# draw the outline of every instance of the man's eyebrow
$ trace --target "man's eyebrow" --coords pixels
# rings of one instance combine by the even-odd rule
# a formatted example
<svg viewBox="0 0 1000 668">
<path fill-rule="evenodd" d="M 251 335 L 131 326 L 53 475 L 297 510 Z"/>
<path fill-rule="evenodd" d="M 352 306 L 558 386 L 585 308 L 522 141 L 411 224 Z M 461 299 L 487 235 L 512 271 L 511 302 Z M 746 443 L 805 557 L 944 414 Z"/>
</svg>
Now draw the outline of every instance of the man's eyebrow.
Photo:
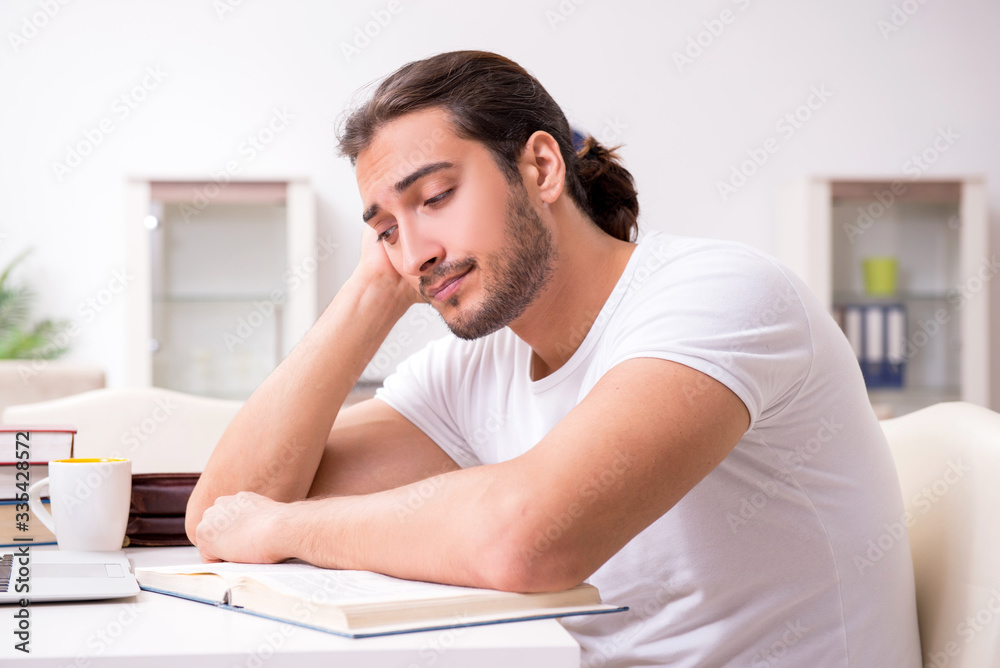
<svg viewBox="0 0 1000 668">
<path fill-rule="evenodd" d="M 414 183 L 421 178 L 429 174 L 454 167 L 454 164 L 446 161 L 431 163 L 421 167 L 403 178 L 394 185 L 394 189 L 396 193 L 402 193 Z M 364 223 L 368 223 L 373 218 L 377 215 L 380 209 L 377 203 L 373 203 L 363 214 L 362 218 Z"/>
</svg>

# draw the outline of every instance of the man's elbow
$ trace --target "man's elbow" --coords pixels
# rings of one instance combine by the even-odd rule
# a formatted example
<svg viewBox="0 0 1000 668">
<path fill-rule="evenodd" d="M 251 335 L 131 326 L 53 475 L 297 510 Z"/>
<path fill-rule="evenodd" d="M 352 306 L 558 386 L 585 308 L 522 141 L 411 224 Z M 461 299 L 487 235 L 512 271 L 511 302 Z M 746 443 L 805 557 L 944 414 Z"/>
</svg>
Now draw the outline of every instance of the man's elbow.
<svg viewBox="0 0 1000 668">
<path fill-rule="evenodd" d="M 549 538 L 544 529 L 533 528 L 513 531 L 503 531 L 489 539 L 485 549 L 478 554 L 490 554 L 491 558 L 479 561 L 481 578 L 486 582 L 483 586 L 499 590 L 526 593 L 560 591 L 576 586 L 592 574 L 596 568 L 586 557 L 586 550 L 575 548 L 570 536 L 561 536 L 554 540 Z"/>
<path fill-rule="evenodd" d="M 560 591 L 571 588 L 581 583 L 589 574 L 581 575 L 583 570 L 575 566 L 571 560 L 561 564 L 556 564 L 550 559 L 536 561 L 516 556 L 505 563 L 500 564 L 493 572 L 487 575 L 489 588 L 520 593 L 528 593 Z"/>
</svg>

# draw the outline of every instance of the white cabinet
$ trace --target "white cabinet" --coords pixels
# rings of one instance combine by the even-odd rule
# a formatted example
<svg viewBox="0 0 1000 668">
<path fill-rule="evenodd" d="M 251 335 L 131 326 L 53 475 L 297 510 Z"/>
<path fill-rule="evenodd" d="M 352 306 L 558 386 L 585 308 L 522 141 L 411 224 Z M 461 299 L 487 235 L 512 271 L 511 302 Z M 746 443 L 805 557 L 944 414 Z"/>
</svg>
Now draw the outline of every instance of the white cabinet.
<svg viewBox="0 0 1000 668">
<path fill-rule="evenodd" d="M 130 293 L 128 351 L 129 385 L 162 387 L 189 393 L 231 399 L 246 399 L 303 335 L 316 319 L 316 271 L 320 262 L 315 243 L 315 208 L 312 191 L 306 181 L 215 183 L 211 182 L 133 181 L 128 186 L 128 259 L 137 284 Z"/>
<path fill-rule="evenodd" d="M 869 395 L 881 416 L 898 415 L 941 401 L 962 400 L 989 407 L 989 294 L 990 280 L 996 271 L 988 245 L 987 208 L 984 182 L 978 178 L 926 181 L 814 177 L 789 184 L 781 193 L 779 204 L 779 258 L 804 279 L 807 284 L 852 336 L 869 384 Z M 862 266 L 866 258 L 893 257 L 897 268 L 896 289 L 892 294 L 873 295 L 866 287 Z M 901 369 L 901 387 L 890 387 L 869 367 L 880 353 Z M 879 310 L 901 314 L 902 327 L 885 329 L 876 318 Z M 876 345 L 866 347 L 859 324 L 872 315 L 872 327 L 863 331 Z"/>
</svg>

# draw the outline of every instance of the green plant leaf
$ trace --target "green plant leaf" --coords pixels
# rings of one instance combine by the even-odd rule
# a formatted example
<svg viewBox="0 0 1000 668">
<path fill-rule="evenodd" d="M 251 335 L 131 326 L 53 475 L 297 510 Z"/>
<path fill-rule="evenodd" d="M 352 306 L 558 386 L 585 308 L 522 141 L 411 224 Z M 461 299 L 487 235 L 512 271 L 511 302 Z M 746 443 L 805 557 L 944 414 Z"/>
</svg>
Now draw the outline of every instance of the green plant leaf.
<svg viewBox="0 0 1000 668">
<path fill-rule="evenodd" d="M 0 339 L 0 359 L 53 359 L 67 352 L 65 346 L 57 346 L 55 342 L 56 335 L 62 332 L 68 327 L 69 323 L 64 321 L 43 320 L 35 324 L 33 330 L 11 330 L 4 333 Z"/>
<path fill-rule="evenodd" d="M 11 272 L 11 271 L 31 253 L 33 249 L 27 248 L 11 260 L 0 276 L 0 291 L 2 291 Z"/>
<path fill-rule="evenodd" d="M 24 288 L 0 288 L 0 332 L 23 327 L 27 323 L 30 303 L 33 295 L 30 291 Z"/>
<path fill-rule="evenodd" d="M 71 325 L 68 321 L 45 319 L 30 325 L 29 320 L 31 305 L 35 298 L 35 293 L 27 287 L 8 285 L 12 270 L 30 254 L 30 248 L 17 255 L 0 274 L 0 359 L 52 359 L 66 353 L 66 346 L 57 346 L 55 340 Z"/>
</svg>

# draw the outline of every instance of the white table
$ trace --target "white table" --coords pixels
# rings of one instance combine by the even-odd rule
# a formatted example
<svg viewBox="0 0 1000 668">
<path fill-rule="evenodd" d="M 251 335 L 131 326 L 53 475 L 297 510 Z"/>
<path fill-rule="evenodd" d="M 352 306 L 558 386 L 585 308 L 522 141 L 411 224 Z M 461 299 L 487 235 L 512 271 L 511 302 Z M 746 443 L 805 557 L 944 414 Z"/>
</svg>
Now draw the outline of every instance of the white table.
<svg viewBox="0 0 1000 668">
<path fill-rule="evenodd" d="M 540 620 L 361 639 L 349 639 L 169 596 L 144 591 L 134 597 L 104 601 L 65 603 L 38 603 L 30 606 L 30 656 L 14 649 L 14 607 L 0 605 L 0 665 L 39 668 L 297 668 L 340 666 L 382 668 L 511 668 L 578 668 L 580 649 L 571 636 L 556 620 Z M 196 547 L 134 548 L 126 550 L 133 566 L 157 566 L 200 562 Z"/>
</svg>

